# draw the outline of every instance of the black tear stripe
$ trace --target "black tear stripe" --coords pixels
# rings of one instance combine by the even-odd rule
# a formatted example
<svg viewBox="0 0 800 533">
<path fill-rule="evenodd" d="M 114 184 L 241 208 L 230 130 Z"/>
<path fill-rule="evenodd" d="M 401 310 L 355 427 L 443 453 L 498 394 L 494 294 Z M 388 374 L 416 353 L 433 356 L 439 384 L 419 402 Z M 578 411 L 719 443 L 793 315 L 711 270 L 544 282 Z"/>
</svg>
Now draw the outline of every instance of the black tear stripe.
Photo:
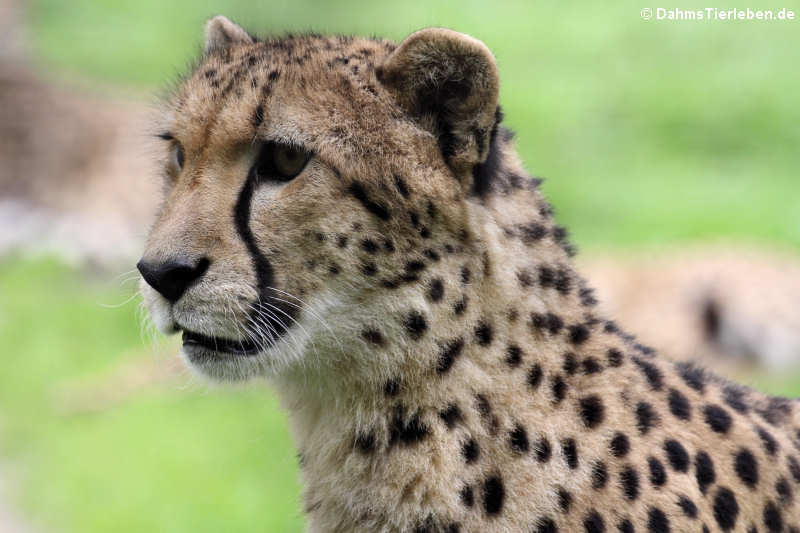
<svg viewBox="0 0 800 533">
<path fill-rule="evenodd" d="M 255 171 L 251 170 L 240 192 L 234 208 L 233 216 L 236 229 L 247 249 L 254 267 L 259 295 L 259 300 L 254 304 L 255 310 L 251 312 L 248 318 L 250 328 L 259 331 L 267 329 L 265 333 L 275 340 L 286 332 L 289 326 L 288 321 L 293 320 L 297 314 L 297 307 L 286 304 L 280 296 L 270 294 L 276 292 L 270 287 L 274 282 L 273 268 L 268 259 L 258 247 L 250 226 L 252 198 L 256 188 L 256 178 Z"/>
</svg>

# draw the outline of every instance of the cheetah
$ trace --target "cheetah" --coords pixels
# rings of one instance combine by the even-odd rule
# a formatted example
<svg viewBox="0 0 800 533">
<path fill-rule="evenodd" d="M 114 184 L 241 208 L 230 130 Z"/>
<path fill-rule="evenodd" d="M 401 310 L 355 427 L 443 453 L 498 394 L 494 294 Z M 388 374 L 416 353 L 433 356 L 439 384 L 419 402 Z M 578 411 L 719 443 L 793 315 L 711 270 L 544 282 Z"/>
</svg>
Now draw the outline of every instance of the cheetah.
<svg viewBox="0 0 800 533">
<path fill-rule="evenodd" d="M 267 378 L 288 410 L 304 487 L 303 504 L 309 532 L 741 532 L 800 532 L 800 407 L 793 400 L 770 397 L 720 379 L 690 363 L 676 364 L 660 357 L 597 310 L 595 294 L 573 266 L 574 249 L 540 190 L 541 180 L 526 174 L 498 105 L 499 75 L 494 57 L 481 41 L 445 28 L 423 29 L 397 45 L 387 40 L 310 34 L 260 40 L 221 15 L 207 22 L 204 55 L 165 104 L 158 136 L 164 139 L 165 198 L 139 261 L 143 297 L 155 323 L 166 333 L 182 333 L 182 355 L 193 369 L 215 381 Z"/>
</svg>

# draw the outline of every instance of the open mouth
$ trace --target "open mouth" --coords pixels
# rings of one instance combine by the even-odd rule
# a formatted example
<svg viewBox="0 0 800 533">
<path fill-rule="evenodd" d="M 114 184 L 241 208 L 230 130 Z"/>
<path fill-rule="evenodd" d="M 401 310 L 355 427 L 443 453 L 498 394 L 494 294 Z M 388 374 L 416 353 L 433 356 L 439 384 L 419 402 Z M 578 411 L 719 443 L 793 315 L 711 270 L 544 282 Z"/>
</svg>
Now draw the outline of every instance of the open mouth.
<svg viewBox="0 0 800 533">
<path fill-rule="evenodd" d="M 190 331 L 184 330 L 182 336 L 183 347 L 187 347 L 194 346 L 203 348 L 210 351 L 227 353 L 235 355 L 248 356 L 258 354 L 261 350 L 260 346 L 253 341 L 248 339 L 238 340 L 227 339 L 218 337 L 211 337 Z"/>
</svg>

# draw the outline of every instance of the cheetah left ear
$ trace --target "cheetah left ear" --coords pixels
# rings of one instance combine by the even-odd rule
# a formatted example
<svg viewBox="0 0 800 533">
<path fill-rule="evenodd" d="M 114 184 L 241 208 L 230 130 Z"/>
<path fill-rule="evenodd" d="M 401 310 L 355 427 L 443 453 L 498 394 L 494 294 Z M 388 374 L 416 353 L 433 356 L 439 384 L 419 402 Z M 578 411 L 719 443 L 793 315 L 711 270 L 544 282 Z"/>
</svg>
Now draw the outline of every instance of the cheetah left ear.
<svg viewBox="0 0 800 533">
<path fill-rule="evenodd" d="M 225 49 L 235 45 L 252 43 L 256 40 L 242 28 L 224 16 L 218 15 L 209 20 L 206 24 L 205 29 L 205 50 L 206 54 L 211 52 Z"/>
<path fill-rule="evenodd" d="M 473 167 L 486 159 L 498 107 L 499 79 L 495 59 L 487 47 L 480 41 L 464 34 L 444 28 L 429 28 L 414 33 L 405 39 L 375 71 L 379 79 L 394 95 L 398 102 L 418 123 L 438 137 L 443 156 L 458 177 L 466 179 Z"/>
</svg>

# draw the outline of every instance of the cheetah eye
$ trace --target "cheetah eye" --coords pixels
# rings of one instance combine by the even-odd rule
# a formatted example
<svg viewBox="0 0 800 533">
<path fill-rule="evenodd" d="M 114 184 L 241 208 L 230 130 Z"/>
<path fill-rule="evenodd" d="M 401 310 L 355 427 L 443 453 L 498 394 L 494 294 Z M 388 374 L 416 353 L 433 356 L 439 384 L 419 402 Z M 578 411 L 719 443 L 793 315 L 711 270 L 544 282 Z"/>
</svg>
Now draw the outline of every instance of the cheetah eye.
<svg viewBox="0 0 800 533">
<path fill-rule="evenodd" d="M 289 181 L 298 175 L 304 168 L 312 155 L 298 146 L 273 142 L 266 142 L 262 147 L 255 164 L 255 171 L 260 178 L 265 179 L 273 179 L 277 181 Z"/>
</svg>

